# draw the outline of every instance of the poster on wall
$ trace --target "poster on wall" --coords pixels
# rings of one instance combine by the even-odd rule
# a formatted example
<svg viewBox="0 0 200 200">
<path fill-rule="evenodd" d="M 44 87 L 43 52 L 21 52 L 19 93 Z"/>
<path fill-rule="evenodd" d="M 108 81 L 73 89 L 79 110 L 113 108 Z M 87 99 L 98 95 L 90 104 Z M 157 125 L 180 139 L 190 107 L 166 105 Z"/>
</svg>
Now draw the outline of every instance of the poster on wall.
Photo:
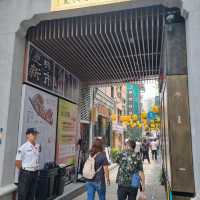
<svg viewBox="0 0 200 200">
<path fill-rule="evenodd" d="M 57 112 L 57 105 L 58 101 L 57 98 L 44 92 L 34 88 L 27 85 L 23 85 L 23 95 L 22 100 L 23 98 L 22 107 L 20 121 L 20 132 L 19 145 L 23 144 L 26 140 L 25 131 L 26 133 L 27 128 L 35 128 L 39 131 L 39 135 L 38 142 L 41 146 L 40 166 L 43 167 L 46 162 L 50 162 L 55 161 L 56 135 Z"/>
<path fill-rule="evenodd" d="M 77 105 L 74 104 L 69 102 L 62 99 L 59 99 L 59 103 L 58 122 L 57 141 L 57 147 L 56 160 L 58 164 L 60 164 L 71 165 L 75 163 L 76 156 L 76 152 L 75 148 L 77 132 L 77 123 L 78 109 Z"/>
</svg>

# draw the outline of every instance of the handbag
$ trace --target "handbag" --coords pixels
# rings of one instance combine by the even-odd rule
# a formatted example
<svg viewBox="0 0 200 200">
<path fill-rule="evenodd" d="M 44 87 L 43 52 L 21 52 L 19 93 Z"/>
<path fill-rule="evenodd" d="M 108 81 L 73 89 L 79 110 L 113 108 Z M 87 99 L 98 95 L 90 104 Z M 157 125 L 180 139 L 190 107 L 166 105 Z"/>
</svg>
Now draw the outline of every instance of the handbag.
<svg viewBox="0 0 200 200">
<path fill-rule="evenodd" d="M 139 188 L 141 183 L 141 177 L 139 176 L 139 172 L 137 171 L 135 172 L 134 172 L 133 176 L 132 174 L 131 186 L 135 188 Z"/>
<path fill-rule="evenodd" d="M 144 192 L 141 192 L 139 195 L 138 200 L 147 200 L 147 198 Z"/>
</svg>

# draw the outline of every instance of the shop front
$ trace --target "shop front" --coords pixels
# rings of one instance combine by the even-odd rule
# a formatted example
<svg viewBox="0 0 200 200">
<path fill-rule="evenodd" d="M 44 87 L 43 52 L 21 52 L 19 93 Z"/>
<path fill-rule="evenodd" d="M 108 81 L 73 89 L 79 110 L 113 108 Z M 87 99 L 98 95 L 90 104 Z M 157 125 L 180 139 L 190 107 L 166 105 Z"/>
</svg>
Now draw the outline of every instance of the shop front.
<svg viewBox="0 0 200 200">
<path fill-rule="evenodd" d="M 41 154 L 40 165 L 42 170 L 48 163 L 53 163 L 53 162 L 66 168 L 67 173 L 65 179 L 66 183 L 71 182 L 75 177 L 76 156 L 77 154 L 76 149 L 76 145 L 78 137 L 79 116 L 78 109 L 79 87 L 79 79 L 69 72 L 62 66 L 33 44 L 28 43 L 26 49 L 24 71 L 24 79 L 22 93 L 22 98 L 19 131 L 19 135 L 18 144 L 19 146 L 25 142 L 25 133 L 28 128 L 35 128 L 40 132 L 38 141 L 42 149 Z"/>
<path fill-rule="evenodd" d="M 116 122 L 115 121 L 112 125 L 112 148 L 119 150 L 122 150 L 124 146 L 124 127 L 120 124 L 119 124 Z"/>
<path fill-rule="evenodd" d="M 95 106 L 97 116 L 96 121 L 94 125 L 94 129 L 93 136 L 96 137 L 102 137 L 106 146 L 110 146 L 111 144 L 111 123 L 109 107 L 108 109 L 106 106 L 99 104 L 98 104 L 96 105 Z"/>
</svg>

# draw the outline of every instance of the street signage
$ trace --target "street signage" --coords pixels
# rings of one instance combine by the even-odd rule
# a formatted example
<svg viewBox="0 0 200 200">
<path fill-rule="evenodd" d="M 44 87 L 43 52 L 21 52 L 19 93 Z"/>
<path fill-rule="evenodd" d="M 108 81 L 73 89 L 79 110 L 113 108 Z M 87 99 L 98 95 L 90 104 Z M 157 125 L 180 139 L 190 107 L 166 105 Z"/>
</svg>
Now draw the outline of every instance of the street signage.
<svg viewBox="0 0 200 200">
<path fill-rule="evenodd" d="M 70 100 L 74 102 L 78 102 L 79 96 L 79 79 L 72 74 L 66 70 L 67 69 L 59 64 L 40 49 L 31 43 L 30 42 L 28 46 L 27 57 L 27 63 L 25 67 L 25 79 L 24 81 L 32 85 L 40 88 L 52 93 Z"/>
<path fill-rule="evenodd" d="M 133 0 L 52 0 L 52 4 L 51 9 L 52 11 L 67 10 L 80 8 L 96 6 L 103 5 L 114 4 L 124 2 L 128 2 Z"/>
</svg>

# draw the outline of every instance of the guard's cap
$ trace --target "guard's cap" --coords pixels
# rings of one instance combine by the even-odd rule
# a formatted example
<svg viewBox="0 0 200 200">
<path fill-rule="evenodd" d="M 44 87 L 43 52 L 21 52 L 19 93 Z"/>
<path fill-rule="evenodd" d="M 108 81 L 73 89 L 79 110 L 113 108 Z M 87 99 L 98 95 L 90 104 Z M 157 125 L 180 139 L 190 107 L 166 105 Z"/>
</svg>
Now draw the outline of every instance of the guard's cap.
<svg viewBox="0 0 200 200">
<path fill-rule="evenodd" d="M 39 133 L 36 128 L 28 128 L 26 132 L 26 135 L 31 134 L 39 134 Z"/>
</svg>

